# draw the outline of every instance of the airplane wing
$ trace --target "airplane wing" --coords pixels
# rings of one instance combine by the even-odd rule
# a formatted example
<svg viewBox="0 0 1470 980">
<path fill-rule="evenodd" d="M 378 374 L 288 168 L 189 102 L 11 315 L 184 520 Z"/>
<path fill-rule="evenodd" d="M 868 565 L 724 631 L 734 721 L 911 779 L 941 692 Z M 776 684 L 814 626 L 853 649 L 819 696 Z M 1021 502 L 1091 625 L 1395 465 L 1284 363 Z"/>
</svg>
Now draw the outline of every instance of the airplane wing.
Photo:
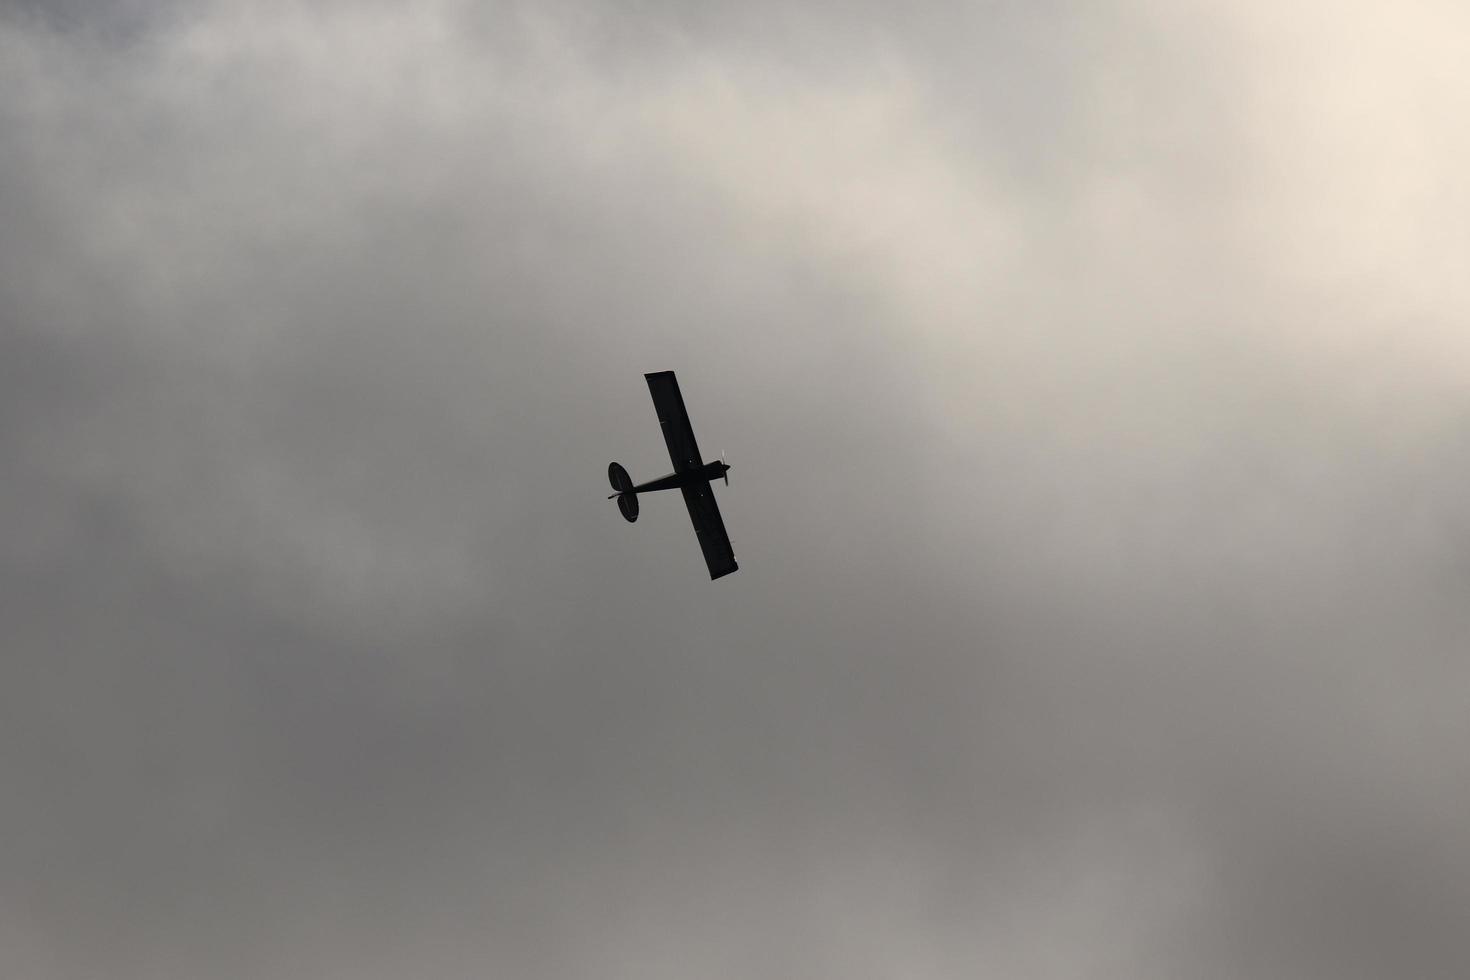
<svg viewBox="0 0 1470 980">
<path fill-rule="evenodd" d="M 703 464 L 674 372 L 666 371 L 645 375 L 676 474 L 700 469 Z M 718 524 L 718 510 L 714 516 Z"/>
<path fill-rule="evenodd" d="M 695 485 L 683 487 L 682 491 L 690 517 L 697 534 L 712 580 L 736 571 L 738 566 L 710 484 L 703 482 Z M 677 398 L 677 386 L 674 390 Z"/>
<path fill-rule="evenodd" d="M 675 472 L 684 473 L 701 469 L 703 464 L 674 372 L 666 371 L 645 375 Z M 734 572 L 738 567 L 710 484 L 706 481 L 681 488 L 687 508 L 696 532 L 712 579 Z"/>
</svg>

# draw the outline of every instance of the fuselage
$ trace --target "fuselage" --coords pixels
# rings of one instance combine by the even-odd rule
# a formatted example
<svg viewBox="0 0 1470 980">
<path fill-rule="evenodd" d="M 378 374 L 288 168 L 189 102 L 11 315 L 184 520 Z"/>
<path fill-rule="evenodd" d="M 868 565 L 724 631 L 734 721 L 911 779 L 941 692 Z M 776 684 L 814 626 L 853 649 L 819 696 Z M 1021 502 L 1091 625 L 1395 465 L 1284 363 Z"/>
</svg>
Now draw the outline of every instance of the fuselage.
<svg viewBox="0 0 1470 980">
<path fill-rule="evenodd" d="M 634 493 L 640 493 L 679 488 L 706 483 L 723 478 L 730 467 L 722 461 L 707 462 L 701 469 L 672 474 L 632 487 Z"/>
</svg>

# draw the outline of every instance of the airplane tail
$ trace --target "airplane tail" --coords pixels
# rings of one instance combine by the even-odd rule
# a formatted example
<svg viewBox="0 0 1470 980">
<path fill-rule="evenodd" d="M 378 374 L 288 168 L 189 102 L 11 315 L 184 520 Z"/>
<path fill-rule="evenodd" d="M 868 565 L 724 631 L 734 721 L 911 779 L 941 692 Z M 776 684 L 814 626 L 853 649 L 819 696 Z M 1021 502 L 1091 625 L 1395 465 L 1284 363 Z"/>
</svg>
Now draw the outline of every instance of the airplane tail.
<svg viewBox="0 0 1470 980">
<path fill-rule="evenodd" d="M 609 464 L 608 475 L 610 484 L 616 493 L 609 495 L 609 499 L 617 498 L 619 510 L 628 522 L 636 522 L 639 512 L 638 496 L 634 490 L 634 485 L 626 470 L 617 461 Z"/>
</svg>

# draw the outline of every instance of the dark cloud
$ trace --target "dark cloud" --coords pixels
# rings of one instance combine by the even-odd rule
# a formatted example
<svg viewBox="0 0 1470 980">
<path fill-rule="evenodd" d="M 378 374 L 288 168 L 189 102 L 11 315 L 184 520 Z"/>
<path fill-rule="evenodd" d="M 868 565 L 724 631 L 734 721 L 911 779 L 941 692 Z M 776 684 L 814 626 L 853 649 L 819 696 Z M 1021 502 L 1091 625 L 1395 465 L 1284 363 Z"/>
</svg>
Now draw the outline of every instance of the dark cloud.
<svg viewBox="0 0 1470 980">
<path fill-rule="evenodd" d="M 722 5 L 223 5 L 194 10 L 133 5 L 128 16 L 10 7 L 0 20 L 0 447 L 4 657 L 1 661 L 0 964 L 14 977 L 557 976 L 1463 976 L 1470 962 L 1460 928 L 1470 896 L 1464 590 L 1464 240 L 1448 217 L 1467 149 L 1446 133 L 1449 12 L 1405 7 L 1388 33 L 1355 11 L 1329 30 L 1224 8 L 860 5 L 804 9 Z M 639 373 L 678 369 L 704 446 L 736 464 L 721 500 L 743 571 L 711 587 L 680 508 L 654 500 L 630 529 L 602 497 L 607 460 L 656 475 L 663 454 Z"/>
</svg>

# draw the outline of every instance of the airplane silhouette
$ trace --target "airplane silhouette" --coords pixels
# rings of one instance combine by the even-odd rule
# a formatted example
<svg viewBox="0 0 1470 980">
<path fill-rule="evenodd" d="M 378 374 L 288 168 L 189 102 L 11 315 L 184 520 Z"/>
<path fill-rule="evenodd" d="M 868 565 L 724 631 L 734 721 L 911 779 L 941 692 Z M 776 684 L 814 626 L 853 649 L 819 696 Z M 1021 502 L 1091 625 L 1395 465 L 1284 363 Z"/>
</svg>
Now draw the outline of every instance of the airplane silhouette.
<svg viewBox="0 0 1470 980">
<path fill-rule="evenodd" d="M 610 463 L 608 470 L 609 481 L 615 492 L 608 499 L 617 498 L 619 510 L 628 522 L 636 522 L 639 512 L 638 494 L 677 488 L 681 490 L 712 580 L 736 571 L 738 566 L 713 493 L 711 481 L 721 477 L 728 484 L 729 465 L 722 460 L 706 463 L 702 461 L 674 371 L 645 374 L 674 469 L 672 474 L 635 486 L 626 470 L 617 462 Z"/>
</svg>

